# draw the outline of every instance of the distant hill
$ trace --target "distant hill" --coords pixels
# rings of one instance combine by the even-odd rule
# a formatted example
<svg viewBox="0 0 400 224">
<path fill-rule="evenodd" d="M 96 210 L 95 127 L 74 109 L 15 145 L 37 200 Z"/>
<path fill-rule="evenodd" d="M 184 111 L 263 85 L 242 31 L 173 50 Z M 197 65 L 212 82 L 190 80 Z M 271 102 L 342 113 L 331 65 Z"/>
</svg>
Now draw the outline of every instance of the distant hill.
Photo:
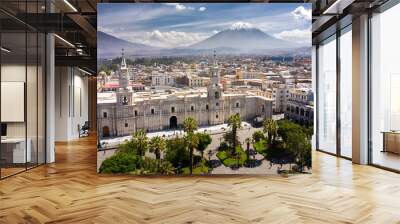
<svg viewBox="0 0 400 224">
<path fill-rule="evenodd" d="M 166 56 L 176 56 L 199 55 L 212 54 L 212 50 L 217 50 L 218 54 L 260 54 L 264 55 L 287 54 L 308 54 L 310 48 L 299 45 L 294 43 L 279 39 L 267 34 L 259 29 L 251 27 L 243 23 L 235 23 L 229 28 L 221 31 L 204 40 L 187 47 L 171 48 L 159 48 L 137 43 L 133 43 L 102 32 L 98 30 L 98 58 L 108 59 L 118 57 L 121 55 L 121 49 L 124 48 L 125 54 L 128 58 L 143 57 Z"/>
<path fill-rule="evenodd" d="M 121 49 L 123 48 L 126 56 L 142 54 L 152 53 L 156 53 L 161 49 L 153 47 L 146 45 L 137 43 L 133 43 L 116 37 L 100 31 L 98 31 L 97 34 L 98 58 L 112 58 L 121 56 Z"/>
</svg>

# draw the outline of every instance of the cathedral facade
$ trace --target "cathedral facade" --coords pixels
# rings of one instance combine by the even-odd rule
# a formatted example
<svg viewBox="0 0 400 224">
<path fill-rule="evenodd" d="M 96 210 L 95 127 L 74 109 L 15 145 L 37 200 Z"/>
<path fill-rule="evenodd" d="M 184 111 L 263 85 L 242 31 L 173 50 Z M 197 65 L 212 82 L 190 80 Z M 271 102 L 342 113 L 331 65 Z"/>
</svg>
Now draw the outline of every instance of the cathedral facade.
<svg viewBox="0 0 400 224">
<path fill-rule="evenodd" d="M 221 85 L 218 66 L 214 56 L 214 62 L 211 69 L 211 80 L 206 91 L 192 91 L 172 92 L 165 94 L 144 92 L 140 93 L 136 93 L 128 88 L 128 68 L 125 60 L 123 57 L 119 71 L 119 80 L 120 88 L 110 97 L 111 99 L 103 100 L 99 96 L 97 107 L 98 134 L 100 138 L 104 138 L 130 135 L 138 130 L 155 131 L 180 128 L 187 117 L 192 117 L 196 119 L 199 126 L 216 125 L 226 123 L 229 117 L 234 114 L 240 114 L 242 121 L 251 121 L 258 117 L 263 119 L 272 117 L 272 100 L 261 96 L 241 94 L 225 94 Z"/>
</svg>

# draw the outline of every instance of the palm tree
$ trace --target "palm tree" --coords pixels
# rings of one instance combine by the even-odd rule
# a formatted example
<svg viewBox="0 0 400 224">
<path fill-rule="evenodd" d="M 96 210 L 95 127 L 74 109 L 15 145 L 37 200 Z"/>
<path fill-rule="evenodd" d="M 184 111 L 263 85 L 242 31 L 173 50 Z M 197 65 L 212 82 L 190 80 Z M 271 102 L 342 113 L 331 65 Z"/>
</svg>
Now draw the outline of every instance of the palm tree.
<svg viewBox="0 0 400 224">
<path fill-rule="evenodd" d="M 198 137 L 199 143 L 197 147 L 197 150 L 201 152 L 201 156 L 203 159 L 204 155 L 204 152 L 208 146 L 210 143 L 211 145 L 212 140 L 211 136 L 207 133 L 196 133 L 197 137 Z"/>
<path fill-rule="evenodd" d="M 156 137 L 151 138 L 151 140 L 149 144 L 149 150 L 151 153 L 155 153 L 156 157 L 156 159 L 160 161 L 161 163 L 161 153 L 165 150 L 166 146 L 166 142 L 165 139 L 159 136 L 154 136 Z"/>
<path fill-rule="evenodd" d="M 160 173 L 163 174 L 167 175 L 174 174 L 175 168 L 171 163 L 167 161 L 163 161 L 160 165 Z"/>
<path fill-rule="evenodd" d="M 269 145 L 273 145 L 272 144 L 275 139 L 276 134 L 277 136 L 278 127 L 277 122 L 275 120 L 271 119 L 268 119 L 263 122 L 263 132 L 267 134 L 268 140 Z"/>
<path fill-rule="evenodd" d="M 198 136 L 194 134 L 194 132 L 198 127 L 197 121 L 193 118 L 191 117 L 189 117 L 185 119 L 183 123 L 184 131 L 186 132 L 185 141 L 186 145 L 189 149 L 190 165 L 190 174 L 192 174 L 193 168 L 193 155 L 194 149 L 198 146 L 199 142 Z"/>
<path fill-rule="evenodd" d="M 193 118 L 191 117 L 189 117 L 185 119 L 183 123 L 184 131 L 187 133 L 193 133 L 198 127 L 197 121 Z"/>
<path fill-rule="evenodd" d="M 228 120 L 228 126 L 231 127 L 232 131 L 233 148 L 233 152 L 235 152 L 236 148 L 237 141 L 237 130 L 241 128 L 241 119 L 239 114 L 238 113 L 234 115 L 231 115 Z"/>
<path fill-rule="evenodd" d="M 188 132 L 185 137 L 185 142 L 188 148 L 189 148 L 190 164 L 190 174 L 192 174 L 193 168 L 193 155 L 194 149 L 198 146 L 199 142 L 197 135 L 192 132 Z"/>
<path fill-rule="evenodd" d="M 247 161 L 249 160 L 249 156 L 250 150 L 249 152 L 250 148 L 250 143 L 252 142 L 251 138 L 246 138 L 245 140 L 247 148 L 246 153 L 247 157 Z"/>
<path fill-rule="evenodd" d="M 136 146 L 137 147 L 137 151 L 138 155 L 143 156 L 145 156 L 144 155 L 148 148 L 148 138 L 146 134 L 143 130 L 138 130 L 133 134 L 133 138 L 132 140 Z"/>
</svg>

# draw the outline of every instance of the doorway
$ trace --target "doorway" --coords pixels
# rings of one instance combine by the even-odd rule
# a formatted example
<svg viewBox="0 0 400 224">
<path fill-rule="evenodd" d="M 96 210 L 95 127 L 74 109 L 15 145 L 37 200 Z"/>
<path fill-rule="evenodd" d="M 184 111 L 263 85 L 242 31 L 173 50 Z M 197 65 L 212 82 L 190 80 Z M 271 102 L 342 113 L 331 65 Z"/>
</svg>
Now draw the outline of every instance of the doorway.
<svg viewBox="0 0 400 224">
<path fill-rule="evenodd" d="M 178 125 L 177 124 L 177 117 L 175 116 L 171 116 L 170 119 L 170 129 L 177 129 Z"/>
</svg>

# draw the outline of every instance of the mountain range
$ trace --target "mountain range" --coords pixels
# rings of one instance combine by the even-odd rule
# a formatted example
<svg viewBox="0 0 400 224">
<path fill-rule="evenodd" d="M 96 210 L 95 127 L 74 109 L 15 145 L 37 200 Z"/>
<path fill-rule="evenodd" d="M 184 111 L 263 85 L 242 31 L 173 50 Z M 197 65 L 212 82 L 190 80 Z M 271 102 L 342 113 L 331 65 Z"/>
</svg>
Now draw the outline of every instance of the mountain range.
<svg viewBox="0 0 400 224">
<path fill-rule="evenodd" d="M 98 31 L 98 58 L 113 58 L 121 55 L 121 50 L 123 47 L 128 57 L 164 56 L 175 56 L 190 55 L 209 54 L 210 50 L 217 50 L 218 54 L 269 54 L 278 52 L 283 53 L 293 52 L 299 49 L 304 49 L 304 47 L 298 44 L 275 38 L 256 28 L 245 26 L 235 26 L 221 31 L 202 41 L 186 47 L 172 48 L 162 48 L 150 46 L 143 44 L 135 43 L 124 40 L 118 38 L 100 31 Z"/>
</svg>

